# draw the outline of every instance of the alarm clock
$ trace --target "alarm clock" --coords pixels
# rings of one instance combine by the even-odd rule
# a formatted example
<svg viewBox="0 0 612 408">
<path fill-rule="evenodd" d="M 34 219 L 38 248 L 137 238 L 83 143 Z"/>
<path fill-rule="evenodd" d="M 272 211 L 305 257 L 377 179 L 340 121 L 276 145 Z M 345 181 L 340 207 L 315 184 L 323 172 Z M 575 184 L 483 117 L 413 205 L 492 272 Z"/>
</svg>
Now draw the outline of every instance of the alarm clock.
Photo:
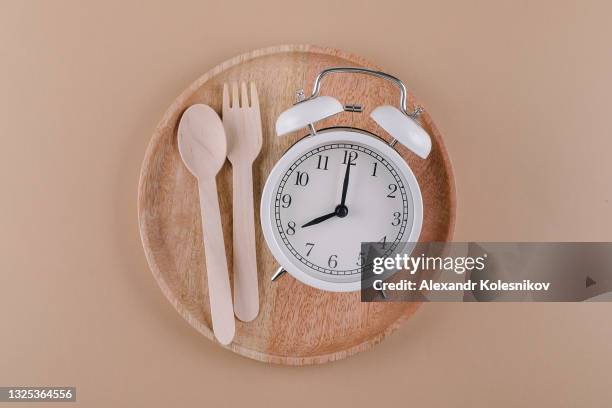
<svg viewBox="0 0 612 408">
<path fill-rule="evenodd" d="M 417 121 L 421 108 L 406 112 L 406 88 L 398 78 L 383 72 L 357 67 L 337 67 L 324 70 L 315 78 L 312 94 L 304 100 L 303 95 L 295 105 L 280 114 L 276 122 L 276 134 L 280 136 L 308 127 L 309 133 L 293 145 L 274 166 L 266 181 L 261 198 L 260 215 L 262 229 L 267 245 L 280 266 L 279 271 L 285 271 L 303 283 L 322 290 L 340 292 L 360 290 L 361 285 L 361 273 L 368 258 L 362 251 L 362 242 L 376 242 L 381 256 L 390 256 L 406 250 L 406 246 L 419 240 L 423 219 L 423 203 L 419 185 L 410 167 L 394 148 L 397 142 L 403 145 L 425 160 L 431 151 L 431 138 Z M 370 117 L 393 138 L 389 143 L 375 134 L 359 128 L 338 126 L 317 130 L 314 123 L 345 111 L 362 112 L 362 107 L 354 105 L 344 106 L 333 96 L 319 96 L 322 79 L 331 73 L 364 74 L 386 79 L 400 88 L 400 99 L 398 108 L 388 105 L 378 107 L 372 111 Z"/>
</svg>

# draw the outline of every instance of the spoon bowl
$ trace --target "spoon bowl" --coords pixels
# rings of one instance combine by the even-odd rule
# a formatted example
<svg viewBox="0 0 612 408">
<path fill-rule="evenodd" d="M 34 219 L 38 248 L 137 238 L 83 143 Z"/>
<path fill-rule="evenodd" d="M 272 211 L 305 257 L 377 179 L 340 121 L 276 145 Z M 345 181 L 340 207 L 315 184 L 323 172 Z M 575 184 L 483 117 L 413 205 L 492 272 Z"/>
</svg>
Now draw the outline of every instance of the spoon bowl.
<svg viewBox="0 0 612 408">
<path fill-rule="evenodd" d="M 196 104 L 191 106 L 184 112 L 179 124 L 178 133 L 178 148 L 182 159 L 189 171 L 197 178 L 206 177 L 219 172 L 225 161 L 227 149 L 227 143 L 223 125 L 217 113 L 209 106 L 202 104 Z"/>
</svg>

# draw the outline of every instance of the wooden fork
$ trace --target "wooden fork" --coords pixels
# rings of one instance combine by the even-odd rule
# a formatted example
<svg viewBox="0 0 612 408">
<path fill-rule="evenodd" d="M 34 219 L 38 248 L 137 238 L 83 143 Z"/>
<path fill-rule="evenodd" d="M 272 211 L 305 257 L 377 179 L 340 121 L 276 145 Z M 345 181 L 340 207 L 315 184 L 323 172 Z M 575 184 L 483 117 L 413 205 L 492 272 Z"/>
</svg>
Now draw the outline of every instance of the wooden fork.
<svg viewBox="0 0 612 408">
<path fill-rule="evenodd" d="M 250 83 L 250 105 L 247 90 L 247 86 L 243 81 L 240 92 L 236 83 L 232 83 L 232 95 L 230 100 L 229 88 L 228 84 L 224 84 L 223 91 L 223 104 L 222 108 L 223 122 L 227 138 L 227 156 L 232 165 L 233 177 L 233 261 L 234 283 L 234 311 L 237 318 L 243 321 L 252 321 L 257 316 L 259 309 L 259 302 L 255 234 L 255 229 L 252 166 L 262 147 L 262 132 L 260 112 L 257 91 L 254 84 Z"/>
</svg>

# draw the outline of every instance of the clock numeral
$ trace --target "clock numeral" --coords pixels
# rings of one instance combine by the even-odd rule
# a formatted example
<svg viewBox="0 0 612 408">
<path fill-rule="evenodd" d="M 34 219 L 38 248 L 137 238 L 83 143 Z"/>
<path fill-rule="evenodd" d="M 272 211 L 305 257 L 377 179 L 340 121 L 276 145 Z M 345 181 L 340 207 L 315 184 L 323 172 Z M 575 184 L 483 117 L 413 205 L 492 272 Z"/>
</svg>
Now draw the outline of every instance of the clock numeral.
<svg viewBox="0 0 612 408">
<path fill-rule="evenodd" d="M 377 168 L 378 162 L 374 162 L 373 165 L 373 171 L 371 175 L 372 176 L 376 177 Z"/>
<path fill-rule="evenodd" d="M 292 199 L 291 195 L 287 194 L 284 194 L 281 199 L 283 208 L 287 208 L 290 207 L 292 200 Z"/>
<path fill-rule="evenodd" d="M 308 249 L 306 253 L 306 256 L 309 256 L 312 251 L 313 247 L 314 249 L 315 244 L 313 243 L 306 243 L 305 245 Z"/>
<path fill-rule="evenodd" d="M 387 236 L 385 236 L 379 241 L 377 242 L 381 244 L 381 248 L 384 250 L 386 248 L 387 242 Z"/>
<path fill-rule="evenodd" d="M 400 224 L 401 222 L 401 218 L 400 220 L 401 214 L 400 212 L 394 212 L 393 215 L 393 220 L 391 223 L 391 225 L 396 226 Z"/>
<path fill-rule="evenodd" d="M 365 253 L 363 252 L 359 252 L 358 259 L 356 263 L 356 265 L 361 267 L 365 261 Z"/>
<path fill-rule="evenodd" d="M 351 165 L 356 165 L 356 163 L 355 162 L 358 157 L 358 152 L 345 150 L 344 152 L 344 156 L 342 164 L 347 164 L 347 160 L 350 164 Z"/>
<path fill-rule="evenodd" d="M 318 158 L 317 169 L 324 170 L 328 170 L 328 164 L 329 156 L 318 155 Z"/>
<path fill-rule="evenodd" d="M 309 176 L 307 172 L 303 172 L 297 171 L 296 174 L 295 186 L 305 186 L 308 184 L 309 180 Z"/>
<path fill-rule="evenodd" d="M 295 229 L 296 225 L 295 222 L 291 221 L 289 221 L 287 225 L 286 234 L 289 235 L 295 235 Z"/>
<path fill-rule="evenodd" d="M 395 184 L 389 184 L 388 188 L 390 191 L 390 193 L 386 196 L 389 198 L 396 198 L 395 193 L 397 192 L 398 186 Z"/>
<path fill-rule="evenodd" d="M 337 258 L 339 256 L 335 255 L 331 255 L 328 260 L 328 264 L 329 268 L 333 269 L 337 267 L 338 263 Z"/>
</svg>

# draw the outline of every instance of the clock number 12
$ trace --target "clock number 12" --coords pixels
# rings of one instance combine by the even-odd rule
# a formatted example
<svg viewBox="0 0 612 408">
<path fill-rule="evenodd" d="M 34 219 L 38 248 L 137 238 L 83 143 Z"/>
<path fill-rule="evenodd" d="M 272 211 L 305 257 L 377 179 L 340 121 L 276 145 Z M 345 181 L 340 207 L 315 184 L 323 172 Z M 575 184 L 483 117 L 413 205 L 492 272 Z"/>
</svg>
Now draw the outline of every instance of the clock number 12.
<svg viewBox="0 0 612 408">
<path fill-rule="evenodd" d="M 347 164 L 347 161 L 351 165 L 356 165 L 356 160 L 358 157 L 358 153 L 355 151 L 351 151 L 345 150 L 344 152 L 344 156 L 342 164 Z"/>
</svg>

